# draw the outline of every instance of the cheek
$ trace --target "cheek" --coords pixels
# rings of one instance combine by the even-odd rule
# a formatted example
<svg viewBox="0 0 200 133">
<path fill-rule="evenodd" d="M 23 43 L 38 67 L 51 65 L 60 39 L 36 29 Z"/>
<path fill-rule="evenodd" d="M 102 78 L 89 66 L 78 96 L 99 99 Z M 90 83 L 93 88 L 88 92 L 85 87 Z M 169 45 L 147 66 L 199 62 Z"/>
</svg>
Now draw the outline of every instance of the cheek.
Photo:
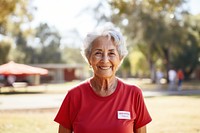
<svg viewBox="0 0 200 133">
<path fill-rule="evenodd" d="M 111 59 L 114 65 L 117 67 L 120 65 L 121 61 L 120 56 L 119 58 L 119 54 L 115 54 L 117 55 L 112 58 Z"/>
<path fill-rule="evenodd" d="M 116 65 L 116 69 L 118 69 L 120 64 L 121 63 L 117 63 Z"/>
<path fill-rule="evenodd" d="M 113 60 L 113 65 L 117 68 L 118 68 L 120 64 L 120 60 L 116 59 L 117 60 Z"/>
<path fill-rule="evenodd" d="M 95 57 L 91 57 L 89 60 L 89 64 L 92 65 L 97 64 L 100 60 L 100 58 Z"/>
</svg>

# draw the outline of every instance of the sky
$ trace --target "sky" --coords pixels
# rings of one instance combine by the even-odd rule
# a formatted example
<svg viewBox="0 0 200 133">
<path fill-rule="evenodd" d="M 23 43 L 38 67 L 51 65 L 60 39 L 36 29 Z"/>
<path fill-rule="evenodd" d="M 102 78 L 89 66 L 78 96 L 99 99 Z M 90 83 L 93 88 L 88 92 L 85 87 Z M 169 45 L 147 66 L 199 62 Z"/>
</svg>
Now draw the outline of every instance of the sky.
<svg viewBox="0 0 200 133">
<path fill-rule="evenodd" d="M 81 15 L 80 15 L 86 7 L 95 5 L 97 1 L 95 0 L 49 0 L 34 0 L 33 5 L 37 7 L 37 10 L 34 15 L 35 21 L 36 24 L 42 22 L 46 22 L 51 26 L 55 26 L 60 32 L 64 34 L 66 30 L 71 30 L 75 28 L 79 30 L 81 33 L 82 35 L 82 31 L 89 31 L 93 29 L 94 28 L 94 24 L 92 16 L 87 14 Z"/>
<path fill-rule="evenodd" d="M 193 14 L 195 15 L 196 14 L 200 13 L 200 7 L 199 9 L 200 1 L 200 0 L 187 0 L 190 1 L 188 3 L 189 9 L 190 7 L 189 11 Z"/>
<path fill-rule="evenodd" d="M 51 26 L 54 26 L 60 32 L 63 37 L 67 36 L 68 31 L 76 29 L 82 38 L 86 33 L 92 31 L 95 26 L 94 20 L 92 16 L 87 13 L 84 13 L 83 10 L 87 7 L 94 7 L 98 2 L 98 0 L 33 0 L 33 4 L 37 9 L 34 14 L 34 19 L 33 25 L 37 25 L 42 22 L 48 23 L 50 27 Z M 199 9 L 200 1 L 200 0 L 187 0 L 189 1 L 186 7 L 192 14 L 196 14 L 200 13 L 200 7 Z M 82 13 L 81 17 L 80 13 Z"/>
</svg>

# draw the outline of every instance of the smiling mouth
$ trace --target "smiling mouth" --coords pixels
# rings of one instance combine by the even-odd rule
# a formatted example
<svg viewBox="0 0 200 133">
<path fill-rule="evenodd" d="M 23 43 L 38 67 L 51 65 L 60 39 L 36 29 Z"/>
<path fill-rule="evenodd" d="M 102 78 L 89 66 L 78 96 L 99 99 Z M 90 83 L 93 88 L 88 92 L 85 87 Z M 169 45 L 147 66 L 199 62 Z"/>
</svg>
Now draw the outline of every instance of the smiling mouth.
<svg viewBox="0 0 200 133">
<path fill-rule="evenodd" d="M 111 68 L 111 66 L 99 66 L 99 68 L 103 70 L 107 70 Z"/>
</svg>

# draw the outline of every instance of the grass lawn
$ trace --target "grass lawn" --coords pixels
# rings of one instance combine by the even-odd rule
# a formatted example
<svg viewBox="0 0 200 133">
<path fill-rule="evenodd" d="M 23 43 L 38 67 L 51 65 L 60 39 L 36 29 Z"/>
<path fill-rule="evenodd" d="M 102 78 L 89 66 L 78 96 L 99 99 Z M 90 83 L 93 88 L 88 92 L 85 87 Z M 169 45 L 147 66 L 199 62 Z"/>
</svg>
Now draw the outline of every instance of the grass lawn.
<svg viewBox="0 0 200 133">
<path fill-rule="evenodd" d="M 55 116 L 55 111 L 20 111 L 22 112 L 16 111 L 11 111 L 6 112 L 0 112 L 0 132 L 3 133 L 56 133 L 57 131 L 57 124 L 53 122 L 54 114 Z"/>
<path fill-rule="evenodd" d="M 148 126 L 148 133 L 200 133 L 200 113 L 199 115 L 200 109 L 199 107 L 200 103 L 200 96 L 164 96 L 160 97 L 155 97 L 145 98 L 146 103 L 153 120 Z M 58 126 L 53 120 L 57 112 L 57 109 L 52 109 L 50 110 L 36 110 L 14 111 L 0 111 L 0 132 L 3 133 L 56 133 Z"/>
<path fill-rule="evenodd" d="M 200 133 L 200 116 L 199 111 L 200 113 L 200 106 L 199 108 L 200 102 L 200 96 L 164 96 L 162 97 L 157 97 L 147 98 L 145 99 L 150 113 L 153 119 L 153 120 L 148 126 L 148 133 Z"/>
</svg>

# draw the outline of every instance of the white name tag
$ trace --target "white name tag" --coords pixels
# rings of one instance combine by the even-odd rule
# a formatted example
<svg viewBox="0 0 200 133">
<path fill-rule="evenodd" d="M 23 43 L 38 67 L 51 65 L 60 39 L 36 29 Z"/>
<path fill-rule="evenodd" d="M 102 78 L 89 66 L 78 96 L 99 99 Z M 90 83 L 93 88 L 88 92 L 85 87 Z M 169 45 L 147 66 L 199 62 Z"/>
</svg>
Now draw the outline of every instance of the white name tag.
<svg viewBox="0 0 200 133">
<path fill-rule="evenodd" d="M 118 119 L 126 119 L 130 120 L 131 119 L 130 114 L 130 112 L 126 111 L 118 111 L 117 114 L 118 112 L 117 116 L 118 114 Z"/>
</svg>

